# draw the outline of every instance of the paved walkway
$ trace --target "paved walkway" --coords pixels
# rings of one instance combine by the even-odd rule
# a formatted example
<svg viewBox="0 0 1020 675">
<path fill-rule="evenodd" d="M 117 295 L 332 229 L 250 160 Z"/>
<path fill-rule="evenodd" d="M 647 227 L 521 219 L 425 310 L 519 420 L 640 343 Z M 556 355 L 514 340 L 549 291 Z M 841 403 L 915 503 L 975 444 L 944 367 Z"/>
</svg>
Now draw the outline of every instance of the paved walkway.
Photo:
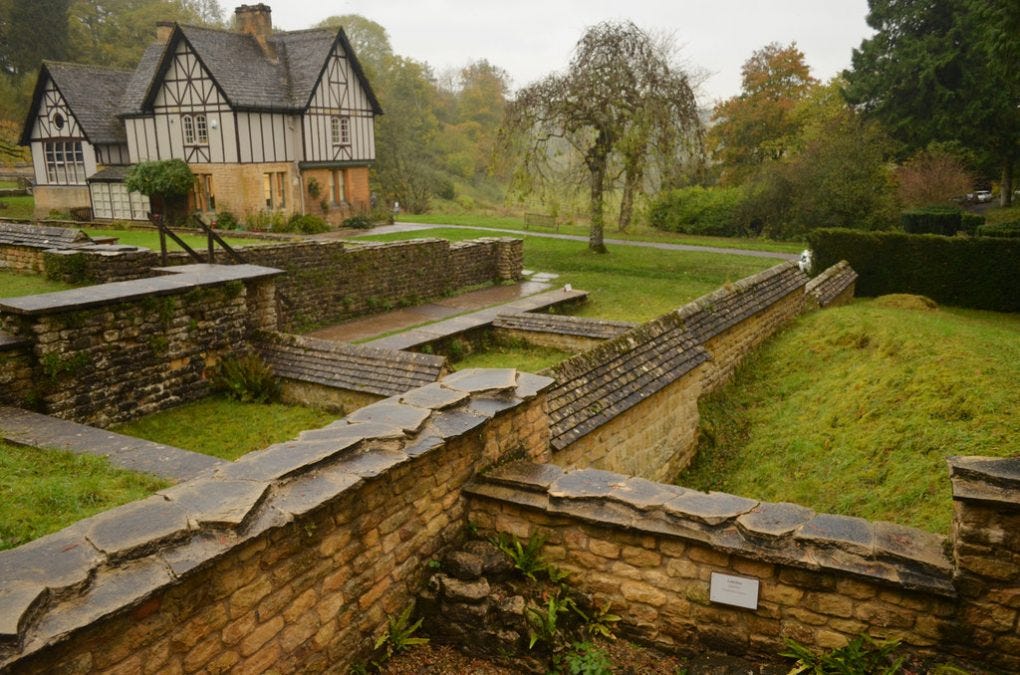
<svg viewBox="0 0 1020 675">
<path fill-rule="evenodd" d="M 479 226 L 468 226 L 441 224 L 427 224 L 407 222 L 398 222 L 393 225 L 376 227 L 370 230 L 358 232 L 356 236 L 363 234 L 385 234 L 417 231 L 440 228 L 451 229 L 477 230 L 522 236 L 531 236 L 573 241 L 588 242 L 586 236 Z M 666 250 L 716 253 L 795 261 L 799 259 L 799 254 L 731 248 L 628 240 L 605 238 L 606 245 L 639 247 Z"/>
<path fill-rule="evenodd" d="M 541 310 L 560 304 L 579 301 L 587 296 L 587 292 L 561 289 L 549 290 L 552 286 L 547 281 L 551 275 L 535 275 L 532 280 L 510 285 L 489 287 L 413 307 L 396 310 L 324 328 L 307 334 L 312 337 L 339 342 L 351 342 L 398 331 L 402 332 L 361 343 L 366 346 L 386 349 L 405 350 L 491 323 L 497 315 Z M 420 324 L 427 324 L 416 328 L 406 329 Z"/>
<path fill-rule="evenodd" d="M 154 475 L 175 481 L 184 481 L 225 462 L 214 457 L 115 433 L 81 424 L 16 408 L 0 406 L 0 438 L 11 443 L 33 447 L 57 449 L 79 454 L 88 454 L 107 457 L 112 465 L 125 469 Z"/>
</svg>

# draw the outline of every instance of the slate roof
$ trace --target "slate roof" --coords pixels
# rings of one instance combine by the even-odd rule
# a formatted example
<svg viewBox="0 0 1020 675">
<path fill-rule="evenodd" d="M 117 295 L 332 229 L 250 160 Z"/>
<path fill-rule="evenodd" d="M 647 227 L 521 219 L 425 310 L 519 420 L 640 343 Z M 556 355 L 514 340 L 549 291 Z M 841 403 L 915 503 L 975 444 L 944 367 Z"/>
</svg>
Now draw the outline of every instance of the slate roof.
<svg viewBox="0 0 1020 675">
<path fill-rule="evenodd" d="M 253 36 L 232 31 L 177 25 L 168 44 L 150 46 L 143 56 L 122 101 L 121 112 L 126 115 L 144 113 L 154 97 L 159 74 L 167 67 L 180 40 L 184 39 L 194 50 L 234 109 L 245 109 L 299 112 L 307 106 L 335 42 L 339 40 L 376 113 L 381 114 L 381 109 L 343 31 L 319 29 L 273 33 L 267 41 L 279 57 L 274 61 L 267 58 Z"/>
<path fill-rule="evenodd" d="M 0 222 L 0 245 L 13 245 L 47 249 L 72 247 L 77 244 L 90 243 L 91 239 L 82 231 L 76 229 L 35 225 L 23 223 Z"/>
<path fill-rule="evenodd" d="M 275 333 L 256 347 L 279 377 L 383 396 L 397 395 L 439 380 L 446 370 L 446 361 L 444 357 L 340 343 L 307 337 Z"/>
<path fill-rule="evenodd" d="M 807 282 L 807 276 L 792 262 L 787 262 L 725 286 L 678 309 L 677 314 L 698 344 L 702 344 L 722 332 L 770 306 L 791 293 L 803 289 Z"/>
<path fill-rule="evenodd" d="M 519 331 L 548 333 L 577 336 L 595 339 L 612 339 L 636 327 L 633 323 L 531 312 L 520 313 L 499 315 L 493 322 L 493 327 Z"/>
<path fill-rule="evenodd" d="M 820 307 L 825 307 L 857 280 L 858 275 L 846 260 L 842 260 L 809 281 L 805 289 L 806 293 L 816 299 Z"/>
<path fill-rule="evenodd" d="M 132 71 L 113 69 L 90 65 L 45 61 L 37 83 L 32 104 L 29 109 L 29 116 L 23 129 L 22 144 L 29 145 L 32 127 L 47 77 L 54 82 L 90 142 L 94 144 L 126 144 L 126 135 L 123 124 L 116 118 L 120 102 L 132 77 Z"/>
<path fill-rule="evenodd" d="M 685 375 L 709 358 L 707 351 L 696 344 L 674 311 L 559 364 L 551 370 L 557 384 L 548 392 L 547 405 L 550 417 L 551 445 L 559 451 Z"/>
</svg>

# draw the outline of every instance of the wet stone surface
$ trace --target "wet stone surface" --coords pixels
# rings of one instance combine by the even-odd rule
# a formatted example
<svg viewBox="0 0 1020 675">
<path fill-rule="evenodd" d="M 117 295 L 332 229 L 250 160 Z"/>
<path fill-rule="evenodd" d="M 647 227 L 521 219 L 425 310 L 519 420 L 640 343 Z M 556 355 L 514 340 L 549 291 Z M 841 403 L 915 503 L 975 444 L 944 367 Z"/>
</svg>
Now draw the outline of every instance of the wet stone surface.
<svg viewBox="0 0 1020 675">
<path fill-rule="evenodd" d="M 625 483 L 626 477 L 619 474 L 593 469 L 587 469 L 570 472 L 560 477 L 549 487 L 549 495 L 556 498 L 577 499 L 607 497 L 618 487 Z"/>
<path fill-rule="evenodd" d="M 436 383 L 415 389 L 403 395 L 400 399 L 405 404 L 421 408 L 427 408 L 433 410 L 439 410 L 456 405 L 469 397 L 468 393 L 447 388 L 438 383 Z"/>
<path fill-rule="evenodd" d="M 189 532 L 187 516 L 183 509 L 159 495 L 122 506 L 93 518 L 87 531 L 87 537 L 94 546 L 112 558 L 123 558 L 146 552 L 160 544 L 185 538 Z"/>
<path fill-rule="evenodd" d="M 350 423 L 372 423 L 401 429 L 406 432 L 418 431 L 431 414 L 429 409 L 394 403 L 377 403 L 355 411 L 346 417 Z"/>
<path fill-rule="evenodd" d="M 822 545 L 838 546 L 848 551 L 868 556 L 872 551 L 874 543 L 873 531 L 869 522 L 860 518 L 828 514 L 819 514 L 801 528 L 795 536 L 799 540 Z"/>
<path fill-rule="evenodd" d="M 0 579 L 42 583 L 52 589 L 61 589 L 84 583 L 87 579 L 91 569 L 100 563 L 102 556 L 85 538 L 81 526 L 73 526 L 7 551 L 0 551 Z"/>
<path fill-rule="evenodd" d="M 763 502 L 749 512 L 738 517 L 737 523 L 741 530 L 750 535 L 771 538 L 781 537 L 792 532 L 798 527 L 809 521 L 815 514 L 813 510 L 799 505 L 788 503 L 775 503 Z"/>
<path fill-rule="evenodd" d="M 497 391 L 517 388 L 517 371 L 513 369 L 487 369 L 471 368 L 454 373 L 443 380 L 444 386 L 469 393 L 474 393 L 497 390 Z"/>
<path fill-rule="evenodd" d="M 556 481 L 565 475 L 562 469 L 554 465 L 519 461 L 505 464 L 494 469 L 486 474 L 486 478 L 503 483 L 547 489 Z"/>
<path fill-rule="evenodd" d="M 717 492 L 703 493 L 690 490 L 666 503 L 664 508 L 672 514 L 697 520 L 710 525 L 718 525 L 735 518 L 753 509 L 759 503 L 754 500 Z"/>
<path fill-rule="evenodd" d="M 236 527 L 242 524 L 269 490 L 269 482 L 229 480 L 199 479 L 160 493 L 181 507 L 187 512 L 189 520 L 196 529 L 203 526 L 219 526 Z"/>
</svg>

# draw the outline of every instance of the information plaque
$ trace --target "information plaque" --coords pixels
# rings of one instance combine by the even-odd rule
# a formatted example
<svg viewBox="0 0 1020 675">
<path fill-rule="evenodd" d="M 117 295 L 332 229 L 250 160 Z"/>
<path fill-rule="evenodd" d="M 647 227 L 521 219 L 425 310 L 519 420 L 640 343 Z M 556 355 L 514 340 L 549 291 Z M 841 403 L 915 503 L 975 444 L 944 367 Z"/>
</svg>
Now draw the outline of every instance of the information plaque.
<svg viewBox="0 0 1020 675">
<path fill-rule="evenodd" d="M 711 576 L 710 587 L 710 602 L 725 604 L 753 610 L 757 609 L 760 583 L 758 579 L 736 576 L 713 572 Z"/>
</svg>

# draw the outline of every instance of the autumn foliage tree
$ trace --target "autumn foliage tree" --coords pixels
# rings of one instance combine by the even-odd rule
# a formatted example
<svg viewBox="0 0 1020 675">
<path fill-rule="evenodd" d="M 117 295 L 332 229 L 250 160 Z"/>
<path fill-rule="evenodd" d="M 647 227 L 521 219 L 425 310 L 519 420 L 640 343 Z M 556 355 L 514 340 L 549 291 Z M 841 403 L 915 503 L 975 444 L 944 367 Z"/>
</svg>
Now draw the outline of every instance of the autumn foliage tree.
<svg viewBox="0 0 1020 675">
<path fill-rule="evenodd" d="M 741 93 L 718 104 L 713 111 L 713 125 L 708 135 L 708 146 L 722 166 L 722 183 L 739 184 L 766 162 L 779 160 L 786 157 L 800 129 L 800 123 L 794 112 L 799 102 L 803 101 L 819 83 L 811 76 L 803 53 L 792 43 L 786 46 L 772 43 L 758 50 L 743 64 Z"/>
<path fill-rule="evenodd" d="M 938 149 L 920 151 L 897 168 L 895 172 L 898 199 L 904 206 L 917 207 L 936 205 L 946 205 L 949 201 L 966 193 L 972 189 L 973 176 L 958 156 Z"/>
<path fill-rule="evenodd" d="M 605 22 L 589 28 L 578 42 L 566 73 L 552 75 L 521 90 L 507 108 L 501 133 L 505 145 L 516 143 L 521 161 L 516 177 L 527 184 L 546 175 L 552 147 L 565 141 L 580 155 L 587 173 L 590 222 L 589 249 L 604 254 L 604 197 L 611 183 L 610 163 L 615 153 L 625 152 L 628 159 L 640 161 L 652 142 L 698 125 L 693 92 L 684 73 L 672 67 L 654 41 L 632 22 Z"/>
</svg>

